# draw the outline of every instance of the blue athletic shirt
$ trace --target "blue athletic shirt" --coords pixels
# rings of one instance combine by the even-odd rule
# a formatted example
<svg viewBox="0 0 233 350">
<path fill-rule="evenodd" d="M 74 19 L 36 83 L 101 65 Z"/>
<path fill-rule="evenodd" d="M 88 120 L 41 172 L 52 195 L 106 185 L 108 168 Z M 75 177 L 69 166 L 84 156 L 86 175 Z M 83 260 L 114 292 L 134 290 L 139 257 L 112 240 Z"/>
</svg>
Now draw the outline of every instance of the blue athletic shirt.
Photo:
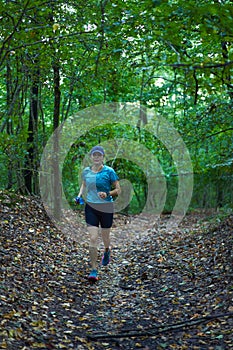
<svg viewBox="0 0 233 350">
<path fill-rule="evenodd" d="M 113 202 L 113 200 L 112 196 L 109 196 L 104 199 L 102 199 L 98 196 L 98 192 L 106 192 L 106 193 L 110 191 L 112 183 L 113 183 L 119 179 L 114 169 L 108 166 L 104 165 L 102 169 L 97 173 L 93 172 L 90 166 L 84 169 L 82 174 L 82 178 L 85 183 L 87 191 L 87 194 L 86 201 L 92 203 L 100 203 Z"/>
</svg>

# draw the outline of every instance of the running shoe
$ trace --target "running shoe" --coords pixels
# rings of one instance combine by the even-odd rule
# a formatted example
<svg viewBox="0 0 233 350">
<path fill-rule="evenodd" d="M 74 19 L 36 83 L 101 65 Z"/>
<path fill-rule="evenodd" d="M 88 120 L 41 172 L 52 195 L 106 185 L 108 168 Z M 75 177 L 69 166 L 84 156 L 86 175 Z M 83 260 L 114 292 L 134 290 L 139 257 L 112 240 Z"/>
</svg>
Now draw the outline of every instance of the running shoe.
<svg viewBox="0 0 233 350">
<path fill-rule="evenodd" d="M 108 252 L 104 252 L 104 254 L 102 258 L 102 264 L 103 266 L 107 266 L 109 264 L 110 260 L 110 250 L 106 251 Z"/>
<path fill-rule="evenodd" d="M 97 274 L 97 270 L 95 269 L 93 269 L 90 273 L 88 277 L 89 282 L 90 281 L 93 281 L 94 282 L 98 280 Z"/>
</svg>

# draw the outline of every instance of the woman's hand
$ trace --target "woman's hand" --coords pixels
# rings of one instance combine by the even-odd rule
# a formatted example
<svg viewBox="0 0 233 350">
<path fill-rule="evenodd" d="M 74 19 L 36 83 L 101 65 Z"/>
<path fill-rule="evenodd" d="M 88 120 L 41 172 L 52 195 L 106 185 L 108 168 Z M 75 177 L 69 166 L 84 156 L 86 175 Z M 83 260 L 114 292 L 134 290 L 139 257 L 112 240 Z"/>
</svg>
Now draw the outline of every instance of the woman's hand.
<svg viewBox="0 0 233 350">
<path fill-rule="evenodd" d="M 107 193 L 105 192 L 98 192 L 99 197 L 102 199 L 108 198 L 107 197 Z"/>
</svg>

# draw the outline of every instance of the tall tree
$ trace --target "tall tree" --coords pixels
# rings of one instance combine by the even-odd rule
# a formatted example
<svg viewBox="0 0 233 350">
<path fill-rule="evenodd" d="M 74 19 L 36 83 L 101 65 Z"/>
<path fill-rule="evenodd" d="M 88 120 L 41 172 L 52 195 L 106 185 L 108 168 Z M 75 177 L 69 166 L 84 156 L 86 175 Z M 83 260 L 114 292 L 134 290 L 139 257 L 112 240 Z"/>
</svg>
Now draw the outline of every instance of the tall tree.
<svg viewBox="0 0 233 350">
<path fill-rule="evenodd" d="M 54 146 L 53 169 L 53 181 L 54 189 L 53 187 L 54 209 L 54 216 L 58 219 L 60 219 L 61 213 L 61 180 L 60 176 L 59 155 L 59 131 L 58 131 L 60 116 L 60 98 L 61 94 L 60 89 L 60 72 L 59 61 L 58 59 L 53 63 L 54 81 L 54 106 L 53 123 L 54 137 L 54 141 L 53 148 Z"/>
<path fill-rule="evenodd" d="M 31 76 L 30 105 L 29 113 L 28 128 L 27 133 L 28 131 L 27 144 L 27 153 L 25 161 L 25 170 L 24 172 L 25 186 L 27 193 L 36 193 L 37 188 L 37 184 L 38 154 L 38 130 L 39 108 L 39 98 L 40 76 L 39 64 L 36 56 L 34 60 L 32 57 L 32 63 Z"/>
</svg>

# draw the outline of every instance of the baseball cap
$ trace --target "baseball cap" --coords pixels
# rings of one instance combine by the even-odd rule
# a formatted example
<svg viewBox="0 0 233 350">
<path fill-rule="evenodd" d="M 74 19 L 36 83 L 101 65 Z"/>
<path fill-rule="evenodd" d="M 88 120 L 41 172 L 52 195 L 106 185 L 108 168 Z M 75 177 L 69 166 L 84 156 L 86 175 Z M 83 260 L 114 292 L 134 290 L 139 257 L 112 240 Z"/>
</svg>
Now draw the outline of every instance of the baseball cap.
<svg viewBox="0 0 233 350">
<path fill-rule="evenodd" d="M 103 155 L 105 154 L 104 149 L 100 146 L 96 146 L 92 148 L 90 152 L 91 155 L 96 152 L 97 152 Z"/>
</svg>

